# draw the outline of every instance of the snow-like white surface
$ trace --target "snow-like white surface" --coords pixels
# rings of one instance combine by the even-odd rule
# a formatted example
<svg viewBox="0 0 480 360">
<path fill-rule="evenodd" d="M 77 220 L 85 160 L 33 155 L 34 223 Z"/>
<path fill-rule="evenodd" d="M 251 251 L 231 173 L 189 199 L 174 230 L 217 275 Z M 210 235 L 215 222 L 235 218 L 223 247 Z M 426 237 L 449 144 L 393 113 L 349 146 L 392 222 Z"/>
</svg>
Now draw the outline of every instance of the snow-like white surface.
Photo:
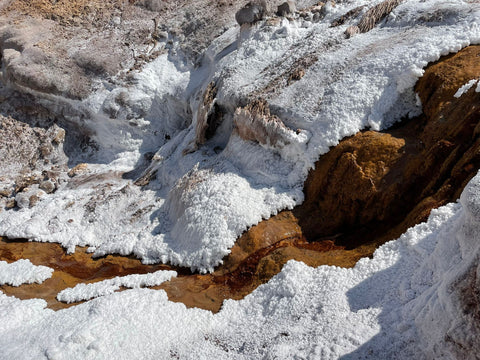
<svg viewBox="0 0 480 360">
<path fill-rule="evenodd" d="M 123 287 L 128 288 L 139 288 L 149 286 L 157 286 L 170 279 L 178 274 L 174 271 L 161 270 L 153 273 L 143 274 L 134 274 L 105 280 L 94 283 L 87 284 L 81 283 L 72 288 L 67 288 L 58 293 L 57 300 L 68 303 L 77 302 L 111 294 Z"/>
<path fill-rule="evenodd" d="M 186 309 L 183 304 L 169 302 L 164 292 L 145 289 L 137 289 L 111 294 L 71 308 L 55 312 L 43 309 L 44 304 L 41 300 L 22 301 L 0 294 L 0 342 L 2 359 L 144 359 L 149 358 L 220 359 L 433 359 L 474 359 L 479 344 L 477 319 L 471 307 L 476 295 L 465 291 L 475 278 L 479 267 L 480 247 L 480 175 L 476 175 L 463 192 L 460 203 L 450 204 L 433 211 L 427 222 L 413 227 L 398 239 L 379 248 L 372 259 L 364 258 L 352 269 L 324 266 L 313 268 L 291 260 L 279 274 L 241 301 L 227 300 L 218 315 L 200 309 Z"/>
<path fill-rule="evenodd" d="M 477 79 L 472 79 L 465 84 L 460 87 L 454 95 L 455 98 L 459 98 L 471 88 L 478 83 L 479 80 Z"/>
<path fill-rule="evenodd" d="M 94 132 L 100 148 L 94 157 L 88 159 L 90 172 L 63 185 L 54 193 L 43 197 L 34 207 L 0 213 L 0 235 L 58 242 L 72 252 L 77 245 L 88 246 L 98 257 L 110 253 L 134 254 L 147 263 L 170 262 L 204 272 L 212 270 L 229 251 L 237 237 L 248 227 L 286 208 L 291 208 L 303 201 L 302 187 L 308 171 L 319 157 L 343 138 L 365 128 L 384 129 L 403 116 L 418 114 L 420 108 L 412 88 L 427 63 L 470 44 L 480 42 L 480 4 L 464 1 L 406 0 L 373 30 L 346 39 L 343 33 L 353 21 L 338 27 L 330 27 L 330 22 L 357 6 L 365 4 L 370 7 L 380 2 L 356 0 L 326 7 L 324 19 L 316 24 L 300 18 L 290 22 L 284 19 L 277 25 L 260 23 L 250 28 L 231 28 L 213 42 L 206 52 L 201 66 L 195 67 L 185 62 L 180 51 L 171 51 L 146 66 L 129 87 L 105 88 L 99 90 L 83 103 L 68 103 L 87 117 L 70 116 L 72 120 Z M 291 129 L 301 131 L 282 148 L 241 140 L 233 129 L 232 117 L 235 110 L 252 93 L 266 97 L 273 111 Z M 218 85 L 216 102 L 226 114 L 214 137 L 197 148 L 194 144 L 198 105 L 202 100 L 202 92 L 212 80 Z M 148 151 L 156 152 L 149 169 L 153 177 L 148 186 L 141 188 L 120 175 L 131 168 Z M 288 86 L 284 84 L 294 65 L 306 57 L 317 57 L 302 79 Z M 49 108 L 62 109 L 58 96 Z M 274 91 L 265 90 L 277 80 Z M 106 115 L 116 113 L 114 120 Z"/>
<path fill-rule="evenodd" d="M 19 286 L 23 284 L 41 283 L 52 276 L 53 269 L 45 266 L 37 266 L 32 264 L 29 260 L 21 259 L 12 263 L 8 263 L 5 261 L 0 261 L 0 285 L 4 285 Z"/>
<path fill-rule="evenodd" d="M 0 355 L 0 359 L 59 359 L 173 359 L 177 348 L 185 349 L 191 341 L 201 338 L 211 323 L 212 316 L 210 312 L 194 309 L 187 309 L 184 305 L 169 302 L 165 292 L 146 289 L 133 289 L 95 299 L 87 303 L 65 310 L 54 312 L 48 309 L 42 309 L 46 302 L 39 300 L 22 301 L 0 294 L 0 303 L 1 313 L 0 332 L 3 337 L 0 341 L 4 347 Z"/>
<path fill-rule="evenodd" d="M 372 6 L 380 1 L 342 1 L 327 8 L 325 17 L 319 24 L 301 20 L 270 25 L 259 24 L 249 29 L 231 28 L 211 44 L 200 67 L 188 66 L 179 53 L 170 52 L 148 65 L 129 88 L 102 88 L 83 103 L 68 104 L 90 115 L 79 124 L 95 132 L 100 148 L 95 157 L 88 159 L 88 171 L 62 184 L 55 193 L 42 196 L 36 206 L 0 212 L 0 235 L 58 242 L 73 252 L 76 245 L 89 245 L 98 256 L 113 252 L 138 255 L 146 262 L 167 261 L 207 272 L 220 262 L 243 230 L 283 208 L 291 208 L 303 200 L 302 183 L 314 161 L 342 138 L 366 127 L 384 129 L 402 117 L 420 111 L 412 88 L 428 62 L 473 43 L 480 43 L 480 4 L 471 1 L 451 0 L 406 0 L 372 31 L 345 39 L 342 32 L 353 22 L 331 29 L 330 21 L 361 4 Z M 480 345 L 478 314 L 480 240 L 480 174 L 465 188 L 460 201 L 433 211 L 427 223 L 420 224 L 378 249 L 372 259 L 361 259 L 352 270 L 326 266 L 313 268 L 291 260 L 277 276 L 241 301 L 226 301 L 218 315 L 168 301 L 165 292 L 138 288 L 108 295 L 116 286 L 140 286 L 147 279 L 136 277 L 77 287 L 63 293 L 65 301 L 104 295 L 86 303 L 56 312 L 45 308 L 44 300 L 23 301 L 0 294 L 0 359 L 277 359 L 475 359 Z M 272 110 L 289 128 L 302 131 L 281 148 L 244 141 L 233 130 L 232 117 L 236 107 L 254 92 L 267 98 Z M 211 80 L 218 84 L 217 102 L 227 113 L 215 136 L 197 149 L 194 144 L 197 110 L 203 91 Z M 130 169 L 148 151 L 156 152 L 149 170 L 156 173 L 148 186 L 140 188 L 120 174 Z M 281 73 L 289 74 L 291 65 L 309 55 L 318 58 L 300 81 L 282 87 Z M 56 106 L 68 116 L 59 99 L 45 99 L 45 106 Z M 25 267 L 17 272 L 31 278 Z M 274 92 L 264 90 L 277 81 Z M 116 119 L 106 116 L 114 111 Z"/>
</svg>

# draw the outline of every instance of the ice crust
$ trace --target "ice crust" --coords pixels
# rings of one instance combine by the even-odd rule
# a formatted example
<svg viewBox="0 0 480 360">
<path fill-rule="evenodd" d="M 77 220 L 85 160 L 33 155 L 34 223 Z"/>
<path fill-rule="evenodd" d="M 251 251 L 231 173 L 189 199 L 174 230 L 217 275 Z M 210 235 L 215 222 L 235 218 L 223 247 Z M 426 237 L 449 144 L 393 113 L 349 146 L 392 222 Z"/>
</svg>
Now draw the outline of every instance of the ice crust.
<svg viewBox="0 0 480 360">
<path fill-rule="evenodd" d="M 4 285 L 19 286 L 23 284 L 41 283 L 52 276 L 53 269 L 45 266 L 35 266 L 27 259 L 21 259 L 9 264 L 5 261 L 0 261 L 0 285 Z"/>
<path fill-rule="evenodd" d="M 206 359 L 292 359 L 449 359 L 453 358 L 474 359 L 478 345 L 478 324 L 472 312 L 465 311 L 472 299 L 465 295 L 461 282 L 470 283 L 478 270 L 480 253 L 480 175 L 476 175 L 463 192 L 460 203 L 453 203 L 432 211 L 428 221 L 410 229 L 398 239 L 379 247 L 372 259 L 362 258 L 353 269 L 347 269 L 331 266 L 309 267 L 300 262 L 289 261 L 279 274 L 241 301 L 227 300 L 218 315 L 200 309 L 188 309 L 182 304 L 169 302 L 164 292 L 145 289 L 135 289 L 104 296 L 71 308 L 55 312 L 43 308 L 45 304 L 39 300 L 22 301 L 0 294 L 0 342 L 2 359 L 134 359 L 157 358 Z"/>
<path fill-rule="evenodd" d="M 76 302 L 93 299 L 94 298 L 111 294 L 123 287 L 128 288 L 138 288 L 150 286 L 157 286 L 170 279 L 178 274 L 174 271 L 161 270 L 156 272 L 147 274 L 134 274 L 121 277 L 117 277 L 93 283 L 86 284 L 82 283 L 78 284 L 74 287 L 65 289 L 58 293 L 57 300 L 68 303 Z"/>
<path fill-rule="evenodd" d="M 290 22 L 284 19 L 277 25 L 258 24 L 249 28 L 232 27 L 213 42 L 205 53 L 201 66 L 190 66 L 179 51 L 160 56 L 137 74 L 129 87 L 101 88 L 82 103 L 63 100 L 58 96 L 44 99 L 45 105 L 55 109 L 92 132 L 100 150 L 88 159 L 89 167 L 88 180 L 81 185 L 65 185 L 39 201 L 35 207 L 0 213 L 0 235 L 39 241 L 60 242 L 70 253 L 77 246 L 88 246 L 98 257 L 109 253 L 134 254 L 146 263 L 169 262 L 203 272 L 212 271 L 229 252 L 236 238 L 248 227 L 286 208 L 291 208 L 303 201 L 302 187 L 308 171 L 319 157 L 343 138 L 366 128 L 385 129 L 402 117 L 419 114 L 420 108 L 412 87 L 428 63 L 470 44 L 480 43 L 479 4 L 462 1 L 428 1 L 410 0 L 402 3 L 378 26 L 367 33 L 345 39 L 343 33 L 348 24 L 330 28 L 330 22 L 354 7 L 365 4 L 372 6 L 379 1 L 349 1 L 326 7 L 325 18 L 317 24 L 300 19 Z M 301 136 L 293 137 L 287 146 L 277 148 L 243 140 L 233 131 L 232 114 L 253 93 L 267 98 L 273 112 L 291 129 L 299 129 Z M 211 81 L 218 85 L 216 103 L 227 112 L 214 137 L 198 148 L 195 144 L 197 110 L 204 90 Z M 277 86 L 273 92 L 264 90 L 281 74 L 287 74 L 292 64 L 307 56 L 318 57 L 302 79 L 288 86 Z M 155 175 L 148 186 L 140 188 L 120 174 L 142 164 L 141 155 L 149 151 L 156 153 L 148 171 Z M 115 119 L 108 118 L 113 111 Z"/>
</svg>

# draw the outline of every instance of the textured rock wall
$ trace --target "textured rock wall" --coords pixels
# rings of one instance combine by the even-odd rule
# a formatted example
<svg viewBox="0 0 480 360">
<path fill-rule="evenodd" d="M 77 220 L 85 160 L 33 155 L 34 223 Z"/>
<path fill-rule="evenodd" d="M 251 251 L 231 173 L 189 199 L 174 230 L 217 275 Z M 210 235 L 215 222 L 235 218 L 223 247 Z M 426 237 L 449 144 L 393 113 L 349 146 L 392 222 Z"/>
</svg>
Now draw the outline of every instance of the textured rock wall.
<svg viewBox="0 0 480 360">
<path fill-rule="evenodd" d="M 355 245 L 349 243 L 349 233 L 357 233 L 362 228 L 366 234 L 375 234 L 376 229 L 394 228 L 391 239 L 399 235 L 407 228 L 427 218 L 430 209 L 457 199 L 466 183 L 475 175 L 480 165 L 478 130 L 479 110 L 477 105 L 480 99 L 480 94 L 472 89 L 459 98 L 453 97 L 457 90 L 469 80 L 479 78 L 480 68 L 477 59 L 480 54 L 480 46 L 471 46 L 428 67 L 415 88 L 423 102 L 424 115 L 384 132 L 363 132 L 343 141 L 320 159 L 305 184 L 306 201 L 295 211 L 305 235 L 311 240 L 340 233 L 348 237 L 340 243 L 349 246 Z M 400 229 L 394 229 L 401 223 Z"/>
</svg>

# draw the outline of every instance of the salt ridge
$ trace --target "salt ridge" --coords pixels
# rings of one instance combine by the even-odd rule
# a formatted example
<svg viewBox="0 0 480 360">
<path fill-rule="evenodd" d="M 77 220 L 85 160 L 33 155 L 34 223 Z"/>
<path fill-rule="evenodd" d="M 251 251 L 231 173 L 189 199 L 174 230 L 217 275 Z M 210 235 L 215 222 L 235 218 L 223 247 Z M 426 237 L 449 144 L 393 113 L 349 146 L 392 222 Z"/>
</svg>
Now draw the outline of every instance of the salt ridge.
<svg viewBox="0 0 480 360">
<path fill-rule="evenodd" d="M 0 285 L 4 285 L 19 286 L 23 284 L 40 283 L 51 277 L 54 270 L 51 268 L 44 266 L 38 266 L 34 265 L 27 259 L 21 259 L 12 263 L 8 263 L 4 261 L 0 261 Z"/>
</svg>

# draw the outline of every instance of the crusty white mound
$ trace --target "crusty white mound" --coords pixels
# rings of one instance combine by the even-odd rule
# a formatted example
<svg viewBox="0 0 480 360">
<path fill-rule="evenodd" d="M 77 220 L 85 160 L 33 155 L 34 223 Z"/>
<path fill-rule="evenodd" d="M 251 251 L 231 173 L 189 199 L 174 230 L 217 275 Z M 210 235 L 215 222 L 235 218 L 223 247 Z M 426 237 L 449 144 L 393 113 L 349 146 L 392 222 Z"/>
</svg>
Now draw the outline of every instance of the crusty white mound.
<svg viewBox="0 0 480 360">
<path fill-rule="evenodd" d="M 42 197 L 35 206 L 0 213 L 0 236 L 58 242 L 72 252 L 77 245 L 88 246 L 98 257 L 110 253 L 134 254 L 146 263 L 167 262 L 203 272 L 212 271 L 229 252 L 237 237 L 249 227 L 285 208 L 291 208 L 303 201 L 302 187 L 308 171 L 319 157 L 343 138 L 366 128 L 385 129 L 402 117 L 417 114 L 421 108 L 412 89 L 427 63 L 470 44 L 480 42 L 479 4 L 465 1 L 404 1 L 374 29 L 347 39 L 344 30 L 358 19 L 353 19 L 338 27 L 329 27 L 332 21 L 359 5 L 371 7 L 379 2 L 355 0 L 325 6 L 323 19 L 315 23 L 299 17 L 295 20 L 262 21 L 250 27 L 232 27 L 211 43 L 200 64 L 190 65 L 177 46 L 180 40 L 176 39 L 168 53 L 160 56 L 135 75 L 128 87 L 98 84 L 98 90 L 83 102 L 66 101 L 59 97 L 44 99 L 45 104 L 92 134 L 100 149 L 89 158 L 70 158 L 69 163 L 87 162 L 87 171 L 62 184 L 55 193 Z M 234 129 L 233 116 L 239 105 L 243 106 L 248 96 L 266 97 L 271 109 L 283 123 L 281 141 L 254 141 L 242 139 Z M 213 137 L 203 144 L 196 144 L 198 117 L 204 91 L 212 81 L 217 87 L 215 102 L 224 112 L 223 123 L 219 125 Z M 147 152 L 155 152 L 145 177 L 147 186 L 137 186 L 123 173 L 132 169 Z M 301 79 L 287 86 L 286 79 L 276 79 L 283 74 L 288 77 L 293 65 L 317 57 Z"/>
</svg>

